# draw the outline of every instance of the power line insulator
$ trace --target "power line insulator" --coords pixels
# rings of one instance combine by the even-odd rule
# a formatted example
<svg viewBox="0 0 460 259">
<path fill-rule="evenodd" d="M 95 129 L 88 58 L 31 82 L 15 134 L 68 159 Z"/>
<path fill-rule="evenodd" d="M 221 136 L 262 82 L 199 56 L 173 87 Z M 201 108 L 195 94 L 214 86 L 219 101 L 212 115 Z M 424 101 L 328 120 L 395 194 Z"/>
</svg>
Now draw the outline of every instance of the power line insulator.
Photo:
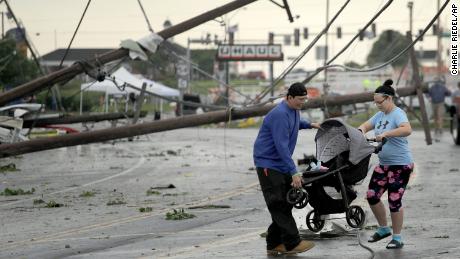
<svg viewBox="0 0 460 259">
<path fill-rule="evenodd" d="M 303 29 L 303 37 L 304 39 L 308 39 L 308 35 L 309 37 L 308 33 L 309 34 L 308 32 L 308 28 L 306 27 L 304 28 Z"/>
<path fill-rule="evenodd" d="M 300 30 L 298 29 L 294 29 L 294 44 L 295 46 L 299 46 L 300 44 Z"/>
<path fill-rule="evenodd" d="M 363 41 L 364 37 L 364 30 L 360 30 L 359 33 L 359 40 L 362 41 Z"/>
</svg>

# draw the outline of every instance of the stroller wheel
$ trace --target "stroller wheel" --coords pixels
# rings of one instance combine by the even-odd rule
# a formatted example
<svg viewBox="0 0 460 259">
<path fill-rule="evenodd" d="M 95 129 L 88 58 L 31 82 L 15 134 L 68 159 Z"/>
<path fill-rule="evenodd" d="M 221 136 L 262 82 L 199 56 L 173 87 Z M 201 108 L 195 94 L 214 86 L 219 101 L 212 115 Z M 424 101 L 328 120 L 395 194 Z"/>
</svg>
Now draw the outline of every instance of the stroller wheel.
<svg viewBox="0 0 460 259">
<path fill-rule="evenodd" d="M 306 222 L 308 229 L 312 231 L 313 232 L 319 232 L 324 226 L 325 222 L 326 221 L 322 219 L 316 210 L 313 210 L 309 212 L 306 217 Z"/>
<path fill-rule="evenodd" d="M 353 228 L 361 228 L 363 225 L 365 221 L 365 214 L 363 210 L 360 206 L 353 205 L 349 207 L 346 213 L 346 220 L 349 225 Z"/>
<path fill-rule="evenodd" d="M 302 209 L 302 208 L 306 207 L 309 201 L 309 197 L 307 192 L 303 192 L 303 196 L 304 198 L 299 202 L 295 204 L 294 203 L 294 208 L 298 209 Z"/>
<path fill-rule="evenodd" d="M 301 189 L 291 188 L 287 193 L 286 198 L 288 203 L 292 205 L 296 204 L 303 200 L 305 195 L 305 192 Z"/>
</svg>

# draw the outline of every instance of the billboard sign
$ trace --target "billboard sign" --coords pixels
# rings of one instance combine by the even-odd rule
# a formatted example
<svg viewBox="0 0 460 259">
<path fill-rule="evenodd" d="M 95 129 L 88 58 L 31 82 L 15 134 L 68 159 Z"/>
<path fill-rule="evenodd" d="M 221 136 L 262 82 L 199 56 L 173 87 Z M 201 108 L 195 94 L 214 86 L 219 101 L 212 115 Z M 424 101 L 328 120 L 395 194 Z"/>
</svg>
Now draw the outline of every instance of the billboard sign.
<svg viewBox="0 0 460 259">
<path fill-rule="evenodd" d="M 220 61 L 283 61 L 283 56 L 282 50 L 280 44 L 273 45 L 255 44 L 239 44 L 235 45 L 223 44 L 219 45 L 216 58 Z"/>
</svg>

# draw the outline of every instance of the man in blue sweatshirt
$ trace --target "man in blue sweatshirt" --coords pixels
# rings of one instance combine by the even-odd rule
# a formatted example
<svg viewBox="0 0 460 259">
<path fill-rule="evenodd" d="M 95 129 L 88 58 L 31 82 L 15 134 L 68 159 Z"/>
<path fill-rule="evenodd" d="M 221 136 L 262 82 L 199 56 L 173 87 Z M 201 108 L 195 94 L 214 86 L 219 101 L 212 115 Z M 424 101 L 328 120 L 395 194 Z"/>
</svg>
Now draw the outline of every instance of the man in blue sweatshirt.
<svg viewBox="0 0 460 259">
<path fill-rule="evenodd" d="M 315 123 L 310 123 L 300 118 L 300 110 L 307 99 L 307 91 L 304 85 L 300 83 L 295 83 L 290 86 L 285 99 L 267 114 L 260 129 L 254 145 L 253 157 L 264 198 L 272 218 L 272 222 L 268 229 L 266 238 L 267 248 L 267 253 L 273 255 L 280 254 L 293 254 L 307 251 L 313 247 L 314 243 L 300 239 L 299 233 L 294 219 L 292 215 L 292 210 L 293 206 L 286 201 L 286 195 L 291 186 L 295 188 L 300 188 L 302 184 L 302 174 L 297 171 L 296 166 L 292 158 L 296 143 L 299 129 L 319 128 L 319 124 Z"/>
</svg>

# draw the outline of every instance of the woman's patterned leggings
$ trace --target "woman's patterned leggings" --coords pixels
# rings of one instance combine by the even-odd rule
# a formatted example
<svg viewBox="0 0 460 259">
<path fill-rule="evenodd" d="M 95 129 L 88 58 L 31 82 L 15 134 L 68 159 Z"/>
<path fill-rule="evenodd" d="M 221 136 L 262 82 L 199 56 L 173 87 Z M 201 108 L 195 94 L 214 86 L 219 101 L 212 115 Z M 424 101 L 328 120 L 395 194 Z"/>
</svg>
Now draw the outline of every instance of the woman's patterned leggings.
<svg viewBox="0 0 460 259">
<path fill-rule="evenodd" d="M 401 201 L 410 177 L 410 175 L 413 170 L 414 164 L 408 165 L 394 165 L 386 166 L 380 165 L 375 167 L 372 177 L 369 183 L 367 194 L 367 200 L 370 205 L 374 205 L 378 203 L 380 199 L 384 192 L 388 189 L 388 198 L 389 208 L 391 212 L 398 212 L 402 205 Z"/>
</svg>

